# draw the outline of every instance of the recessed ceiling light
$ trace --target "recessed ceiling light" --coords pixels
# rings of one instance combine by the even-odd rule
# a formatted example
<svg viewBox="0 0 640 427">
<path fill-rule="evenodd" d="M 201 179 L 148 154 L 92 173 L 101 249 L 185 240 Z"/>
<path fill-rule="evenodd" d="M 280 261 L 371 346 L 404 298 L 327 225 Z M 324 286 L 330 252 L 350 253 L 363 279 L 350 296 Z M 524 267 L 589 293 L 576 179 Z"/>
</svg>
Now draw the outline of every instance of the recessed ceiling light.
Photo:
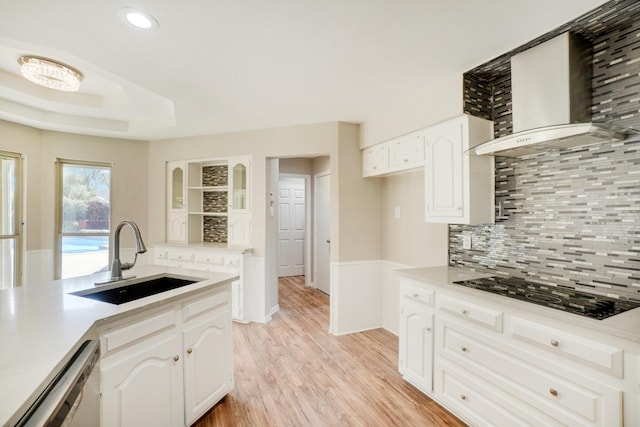
<svg viewBox="0 0 640 427">
<path fill-rule="evenodd" d="M 69 66 L 47 58 L 32 56 L 23 56 L 18 59 L 18 62 L 21 66 L 21 74 L 27 79 L 32 82 L 45 87 L 61 91 L 70 92 L 78 91 L 83 76 L 79 71 Z"/>
<path fill-rule="evenodd" d="M 158 21 L 152 16 L 142 11 L 136 9 L 130 8 L 121 8 L 119 11 L 119 15 L 124 21 L 133 26 L 140 29 L 149 30 L 154 30 L 159 28 Z"/>
</svg>

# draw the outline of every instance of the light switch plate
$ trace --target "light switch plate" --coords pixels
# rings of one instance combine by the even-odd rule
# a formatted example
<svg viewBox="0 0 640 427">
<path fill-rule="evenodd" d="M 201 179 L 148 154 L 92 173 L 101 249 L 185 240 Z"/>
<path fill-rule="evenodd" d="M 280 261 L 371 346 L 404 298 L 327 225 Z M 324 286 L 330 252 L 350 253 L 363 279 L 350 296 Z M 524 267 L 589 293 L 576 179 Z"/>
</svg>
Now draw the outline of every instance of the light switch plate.
<svg viewBox="0 0 640 427">
<path fill-rule="evenodd" d="M 396 206 L 394 210 L 394 219 L 400 219 L 400 207 L 398 206 Z"/>
</svg>

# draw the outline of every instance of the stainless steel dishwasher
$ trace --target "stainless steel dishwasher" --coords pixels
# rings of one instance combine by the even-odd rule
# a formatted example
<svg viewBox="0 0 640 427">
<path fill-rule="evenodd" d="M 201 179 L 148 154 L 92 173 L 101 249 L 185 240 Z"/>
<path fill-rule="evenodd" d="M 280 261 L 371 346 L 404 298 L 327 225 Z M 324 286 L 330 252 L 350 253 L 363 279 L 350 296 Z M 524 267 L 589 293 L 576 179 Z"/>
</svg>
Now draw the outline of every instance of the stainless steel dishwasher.
<svg viewBox="0 0 640 427">
<path fill-rule="evenodd" d="M 98 364 L 100 357 L 100 345 L 98 340 L 89 340 L 84 343 L 71 360 L 60 372 L 15 426 L 33 427 L 38 426 L 90 427 L 99 426 L 99 405 L 100 401 L 99 392 L 99 373 Z"/>
</svg>

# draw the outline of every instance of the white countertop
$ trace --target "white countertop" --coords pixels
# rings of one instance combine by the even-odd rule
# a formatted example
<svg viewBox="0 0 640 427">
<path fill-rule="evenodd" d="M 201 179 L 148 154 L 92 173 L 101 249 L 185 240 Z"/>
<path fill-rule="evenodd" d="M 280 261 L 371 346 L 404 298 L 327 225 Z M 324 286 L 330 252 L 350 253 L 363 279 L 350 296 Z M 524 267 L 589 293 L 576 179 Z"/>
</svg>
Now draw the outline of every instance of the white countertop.
<svg viewBox="0 0 640 427">
<path fill-rule="evenodd" d="M 169 247 L 187 249 L 202 249 L 218 251 L 222 252 L 245 253 L 249 253 L 253 251 L 253 247 L 249 246 L 231 245 L 226 244 L 228 243 L 212 243 L 208 242 L 192 243 L 164 242 L 153 243 L 153 247 Z"/>
<path fill-rule="evenodd" d="M 0 290 L 0 426 L 13 425 L 86 339 L 97 338 L 95 325 L 164 304 L 205 288 L 223 285 L 238 277 L 232 274 L 181 269 L 154 265 L 145 265 L 126 272 L 125 277 L 134 274 L 139 278 L 164 273 L 205 280 L 190 285 L 119 305 L 115 305 L 73 295 L 68 293 L 95 287 L 94 282 L 108 280 L 110 272 L 97 273 L 93 275 L 4 290 Z"/>
<path fill-rule="evenodd" d="M 457 293 L 471 296 L 534 314 L 540 318 L 544 318 L 549 325 L 559 324 L 569 325 L 621 338 L 633 342 L 640 343 L 640 307 L 602 320 L 598 320 L 577 315 L 511 298 L 506 297 L 480 290 L 457 285 L 451 282 L 493 276 L 494 274 L 479 273 L 458 267 L 443 266 L 435 267 L 395 270 L 399 275 L 440 287 Z"/>
</svg>

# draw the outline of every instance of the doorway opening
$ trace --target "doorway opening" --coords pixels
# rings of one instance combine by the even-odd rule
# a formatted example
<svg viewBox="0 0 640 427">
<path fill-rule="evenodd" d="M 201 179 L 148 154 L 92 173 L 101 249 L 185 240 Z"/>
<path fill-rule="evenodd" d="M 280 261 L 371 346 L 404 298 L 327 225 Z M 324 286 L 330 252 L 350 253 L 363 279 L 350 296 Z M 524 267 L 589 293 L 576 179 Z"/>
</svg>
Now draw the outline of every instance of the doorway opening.
<svg viewBox="0 0 640 427">
<path fill-rule="evenodd" d="M 330 188 L 328 184 L 330 176 L 330 162 L 328 154 L 321 156 L 271 159 L 268 210 L 268 233 L 274 259 L 269 262 L 272 267 L 268 274 L 270 310 L 271 314 L 277 312 L 279 305 L 277 285 L 279 277 L 295 277 L 298 282 L 303 281 L 307 288 L 316 289 L 329 294 L 329 236 Z M 322 182 L 322 198 L 317 194 L 316 182 Z M 322 225 L 322 236 L 318 235 L 318 224 Z M 320 174 L 323 178 L 317 181 Z"/>
</svg>

